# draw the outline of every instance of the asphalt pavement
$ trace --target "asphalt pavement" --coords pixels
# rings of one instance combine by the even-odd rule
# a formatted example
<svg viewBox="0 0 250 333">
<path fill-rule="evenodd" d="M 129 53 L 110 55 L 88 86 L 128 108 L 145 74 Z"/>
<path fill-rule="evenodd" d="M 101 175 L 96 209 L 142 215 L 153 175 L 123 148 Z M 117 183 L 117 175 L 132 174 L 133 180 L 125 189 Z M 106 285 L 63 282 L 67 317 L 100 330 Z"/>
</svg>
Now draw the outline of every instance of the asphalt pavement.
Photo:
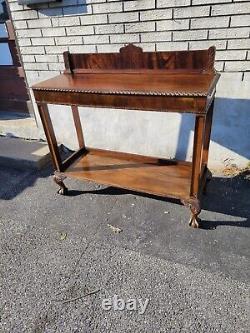
<svg viewBox="0 0 250 333">
<path fill-rule="evenodd" d="M 203 209 L 201 215 L 203 222 L 201 229 L 193 229 L 188 226 L 189 210 L 179 203 L 145 195 L 70 179 L 65 182 L 70 190 L 68 196 L 61 196 L 56 193 L 57 188 L 50 176 L 51 170 L 35 171 L 20 171 L 7 168 L 0 168 L 0 333 L 109 332 L 158 332 L 247 332 L 249 328 L 249 290 L 250 178 L 247 172 L 231 178 L 215 176 L 208 187 L 208 193 L 203 199 Z M 147 306 L 143 314 L 140 305 L 147 302 Z"/>
</svg>

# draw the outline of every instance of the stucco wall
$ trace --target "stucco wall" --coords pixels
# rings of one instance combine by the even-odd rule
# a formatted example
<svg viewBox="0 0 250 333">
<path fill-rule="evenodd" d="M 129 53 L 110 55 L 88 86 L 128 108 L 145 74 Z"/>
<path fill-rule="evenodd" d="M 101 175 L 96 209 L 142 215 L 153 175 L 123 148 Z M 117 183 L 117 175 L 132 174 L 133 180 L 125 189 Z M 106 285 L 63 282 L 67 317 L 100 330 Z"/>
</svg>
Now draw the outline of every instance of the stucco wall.
<svg viewBox="0 0 250 333">
<path fill-rule="evenodd" d="M 245 167 L 250 157 L 250 45 L 250 1 L 214 0 L 136 0 L 132 1 L 98 0 L 64 0 L 60 3 L 37 5 L 31 8 L 18 5 L 16 1 L 9 0 L 11 10 L 26 74 L 29 85 L 60 73 L 64 69 L 62 52 L 66 50 L 73 52 L 116 52 L 125 44 L 131 42 L 141 46 L 145 50 L 170 50 L 207 48 L 212 45 L 217 46 L 216 67 L 222 74 L 217 90 L 210 156 L 210 166 L 221 167 L 226 163 L 234 163 Z M 135 112 L 131 111 L 123 112 L 112 110 L 99 110 L 80 108 L 86 143 L 92 146 L 158 156 L 165 156 L 190 159 L 192 151 L 193 117 L 187 115 Z M 71 114 L 67 107 L 57 106 L 49 106 L 59 141 L 72 148 L 76 147 L 76 141 Z"/>
</svg>

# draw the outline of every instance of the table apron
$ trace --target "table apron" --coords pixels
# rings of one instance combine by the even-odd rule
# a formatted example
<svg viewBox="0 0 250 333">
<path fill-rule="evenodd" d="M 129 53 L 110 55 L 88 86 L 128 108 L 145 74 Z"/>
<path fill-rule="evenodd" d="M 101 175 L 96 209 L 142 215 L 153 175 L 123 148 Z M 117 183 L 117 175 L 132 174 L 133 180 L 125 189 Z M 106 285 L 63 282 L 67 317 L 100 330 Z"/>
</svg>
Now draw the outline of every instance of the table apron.
<svg viewBox="0 0 250 333">
<path fill-rule="evenodd" d="M 65 92 L 38 90 L 34 90 L 34 95 L 37 103 L 69 105 L 73 105 L 95 107 L 125 109 L 131 109 L 141 111 L 174 112 L 204 114 L 206 111 L 207 97 L 197 97 L 175 96 L 140 95 L 127 95 L 105 94 L 100 94 L 76 92 Z"/>
</svg>

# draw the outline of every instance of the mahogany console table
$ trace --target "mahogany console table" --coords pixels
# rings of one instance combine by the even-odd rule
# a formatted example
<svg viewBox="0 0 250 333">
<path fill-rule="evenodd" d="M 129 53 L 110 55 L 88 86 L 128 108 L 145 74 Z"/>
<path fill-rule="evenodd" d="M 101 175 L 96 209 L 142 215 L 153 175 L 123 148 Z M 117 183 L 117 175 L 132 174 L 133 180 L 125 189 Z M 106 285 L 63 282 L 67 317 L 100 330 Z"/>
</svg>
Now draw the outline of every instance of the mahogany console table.
<svg viewBox="0 0 250 333">
<path fill-rule="evenodd" d="M 190 226 L 199 228 L 200 197 L 210 173 L 207 166 L 216 82 L 220 79 L 214 68 L 215 48 L 211 46 L 208 50 L 161 52 L 143 52 L 141 48 L 130 44 L 125 47 L 121 48 L 119 53 L 89 54 L 76 54 L 64 53 L 65 73 L 32 86 L 50 150 L 55 171 L 54 179 L 60 188 L 58 193 L 67 195 L 67 188 L 63 182 L 67 175 L 82 180 L 89 180 L 99 183 L 160 196 L 178 199 L 191 210 Z M 96 149 L 85 146 L 83 134 L 78 110 L 78 106 L 88 106 L 149 111 L 189 113 L 195 114 L 195 123 L 193 153 L 192 162 L 181 161 Z M 79 149 L 62 162 L 47 105 L 48 103 L 55 104 L 71 105 L 79 145 Z"/>
</svg>

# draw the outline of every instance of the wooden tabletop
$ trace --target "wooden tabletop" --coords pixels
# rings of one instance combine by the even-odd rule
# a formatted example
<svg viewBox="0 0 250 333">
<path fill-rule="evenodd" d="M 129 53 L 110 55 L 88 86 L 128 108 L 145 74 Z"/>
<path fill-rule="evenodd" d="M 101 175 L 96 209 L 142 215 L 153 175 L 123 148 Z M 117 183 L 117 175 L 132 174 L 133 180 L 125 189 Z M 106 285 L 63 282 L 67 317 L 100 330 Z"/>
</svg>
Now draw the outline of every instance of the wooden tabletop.
<svg viewBox="0 0 250 333">
<path fill-rule="evenodd" d="M 78 74 L 62 74 L 51 79 L 35 84 L 32 88 L 36 90 L 71 92 L 81 92 L 93 94 L 142 95 L 175 96 L 205 97 L 211 94 L 214 89 L 219 77 L 217 73 L 185 72 L 171 72 L 159 70 L 145 71 L 131 71 L 89 72 Z"/>
</svg>

